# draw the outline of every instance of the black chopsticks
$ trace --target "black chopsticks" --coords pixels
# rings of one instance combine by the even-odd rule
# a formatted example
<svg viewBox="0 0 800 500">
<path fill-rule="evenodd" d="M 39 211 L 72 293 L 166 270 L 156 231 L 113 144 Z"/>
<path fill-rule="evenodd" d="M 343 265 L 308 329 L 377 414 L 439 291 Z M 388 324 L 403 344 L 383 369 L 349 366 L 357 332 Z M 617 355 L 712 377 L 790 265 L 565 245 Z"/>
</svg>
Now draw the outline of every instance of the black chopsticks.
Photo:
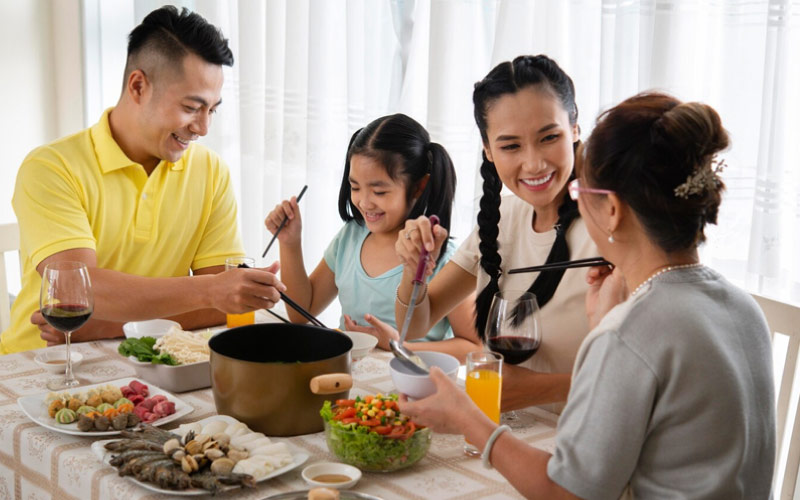
<svg viewBox="0 0 800 500">
<path fill-rule="evenodd" d="M 284 323 L 290 324 L 291 323 L 289 320 L 278 314 L 269 309 L 264 309 L 267 313 L 271 314 L 271 315 L 279 320 Z"/>
<path fill-rule="evenodd" d="M 276 239 L 278 235 L 288 220 L 288 217 L 285 216 L 271 239 L 262 254 L 262 258 L 264 258 Z M 305 185 L 304 186 L 298 196 L 296 201 L 299 203 L 301 200 L 308 187 L 309 186 Z"/>
<path fill-rule="evenodd" d="M 570 261 L 553 263 L 521 268 L 512 269 L 507 272 L 507 274 L 514 274 L 532 272 L 537 272 L 576 268 L 600 266 L 608 266 L 612 264 L 601 257 L 591 257 L 593 258 L 588 258 Z"/>
<path fill-rule="evenodd" d="M 280 296 L 285 303 L 294 309 L 314 325 L 323 328 L 328 328 L 318 319 L 296 303 L 290 298 L 282 292 L 280 292 Z"/>
</svg>

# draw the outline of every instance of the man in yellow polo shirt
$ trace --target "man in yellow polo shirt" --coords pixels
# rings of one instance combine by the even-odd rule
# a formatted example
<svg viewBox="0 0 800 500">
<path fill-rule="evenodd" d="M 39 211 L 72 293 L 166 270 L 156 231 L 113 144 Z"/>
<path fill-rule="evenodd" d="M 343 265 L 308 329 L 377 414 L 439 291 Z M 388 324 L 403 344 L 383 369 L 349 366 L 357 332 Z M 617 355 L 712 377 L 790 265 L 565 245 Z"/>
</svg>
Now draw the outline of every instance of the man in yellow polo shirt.
<svg viewBox="0 0 800 500">
<path fill-rule="evenodd" d="M 207 133 L 211 116 L 219 105 L 223 78 L 222 65 L 232 66 L 233 56 L 219 30 L 194 13 L 169 6 L 152 12 L 130 34 L 123 92 L 116 106 L 106 111 L 95 126 L 31 151 L 19 170 L 12 202 L 20 225 L 23 287 L 12 308 L 11 326 L 0 335 L 0 353 L 10 353 L 62 342 L 64 335 L 47 325 L 38 309 L 41 274 L 48 263 L 66 260 L 82 261 L 89 267 L 95 298 L 94 314 L 85 326 L 73 333 L 72 340 L 80 341 L 120 336 L 122 322 L 164 317 L 178 320 L 187 329 L 223 323 L 225 313 L 238 313 L 274 305 L 285 288 L 275 277 L 276 268 L 223 271 L 225 258 L 244 255 L 237 227 L 237 210 L 227 167 L 214 152 L 192 142 Z"/>
</svg>

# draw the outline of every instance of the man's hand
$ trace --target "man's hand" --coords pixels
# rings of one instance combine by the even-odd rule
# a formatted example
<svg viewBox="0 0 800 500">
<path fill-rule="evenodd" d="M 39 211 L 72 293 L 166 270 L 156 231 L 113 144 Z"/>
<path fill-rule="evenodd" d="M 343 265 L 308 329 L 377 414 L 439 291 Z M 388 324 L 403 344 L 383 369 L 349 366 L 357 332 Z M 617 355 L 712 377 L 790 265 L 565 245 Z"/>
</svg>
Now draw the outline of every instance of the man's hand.
<svg viewBox="0 0 800 500">
<path fill-rule="evenodd" d="M 123 336 L 122 323 L 92 319 L 82 326 L 82 327 L 71 334 L 71 342 L 84 342 L 111 338 L 115 338 Z M 65 343 L 65 334 L 51 326 L 44 318 L 39 309 L 33 313 L 30 319 L 31 323 L 37 326 L 40 331 L 40 337 L 50 346 Z"/>
<path fill-rule="evenodd" d="M 276 262 L 266 268 L 241 268 L 233 269 L 214 275 L 212 284 L 209 288 L 211 306 L 226 313 L 238 314 L 264 308 L 268 309 L 273 307 L 280 299 L 280 292 L 286 292 L 286 286 L 278 280 L 275 274 L 279 268 L 280 263 Z"/>
</svg>

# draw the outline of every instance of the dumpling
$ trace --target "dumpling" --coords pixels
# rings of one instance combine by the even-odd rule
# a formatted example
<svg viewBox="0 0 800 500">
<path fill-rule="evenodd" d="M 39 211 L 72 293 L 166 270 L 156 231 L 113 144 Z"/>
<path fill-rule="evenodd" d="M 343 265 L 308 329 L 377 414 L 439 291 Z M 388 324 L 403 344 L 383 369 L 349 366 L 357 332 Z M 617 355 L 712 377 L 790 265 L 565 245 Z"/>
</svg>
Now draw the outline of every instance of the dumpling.
<svg viewBox="0 0 800 500">
<path fill-rule="evenodd" d="M 258 432 L 249 432 L 251 433 L 241 434 L 231 438 L 231 444 L 238 447 L 247 449 L 247 444 L 251 443 L 258 439 L 264 438 L 266 436 L 262 433 Z"/>
<path fill-rule="evenodd" d="M 194 431 L 195 434 L 200 434 L 203 427 L 201 423 L 195 422 L 188 423 L 182 424 L 175 430 L 179 435 L 184 436 L 190 432 L 190 431 Z"/>
<path fill-rule="evenodd" d="M 264 456 L 287 455 L 291 455 L 285 443 L 281 442 L 269 444 L 256 448 L 251 451 L 251 456 Z"/>
<path fill-rule="evenodd" d="M 240 422 L 236 422 L 231 424 L 225 429 L 225 433 L 229 435 L 233 440 L 233 438 L 243 434 L 249 433 L 250 431 L 246 424 Z"/>
<path fill-rule="evenodd" d="M 251 457 L 237 462 L 233 469 L 233 473 L 240 474 L 250 474 L 256 481 L 265 476 L 269 473 L 266 469 L 264 462 L 260 459 Z"/>
<path fill-rule="evenodd" d="M 200 433 L 207 435 L 212 436 L 216 434 L 224 432 L 228 425 L 225 421 L 221 420 L 212 420 L 203 427 Z"/>
<path fill-rule="evenodd" d="M 74 422 L 77 418 L 76 412 L 68 408 L 62 408 L 56 413 L 55 418 L 56 421 L 61 424 L 69 424 Z"/>
<path fill-rule="evenodd" d="M 270 445 L 272 443 L 269 437 L 263 437 L 252 442 L 246 443 L 243 448 L 250 452 L 261 447 Z"/>
</svg>

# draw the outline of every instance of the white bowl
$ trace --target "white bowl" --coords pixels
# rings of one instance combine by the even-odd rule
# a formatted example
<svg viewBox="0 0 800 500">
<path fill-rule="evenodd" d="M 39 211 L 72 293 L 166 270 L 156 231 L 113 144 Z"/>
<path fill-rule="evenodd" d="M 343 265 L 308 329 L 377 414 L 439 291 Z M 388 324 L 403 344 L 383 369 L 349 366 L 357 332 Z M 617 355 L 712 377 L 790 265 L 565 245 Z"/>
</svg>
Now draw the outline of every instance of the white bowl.
<svg viewBox="0 0 800 500">
<path fill-rule="evenodd" d="M 66 369 L 65 361 L 66 361 L 65 347 L 52 347 L 42 351 L 34 357 L 34 361 L 46 370 L 52 373 L 64 373 Z M 73 348 L 70 351 L 70 357 L 72 360 L 73 369 L 80 365 L 83 360 L 83 355 Z"/>
<path fill-rule="evenodd" d="M 420 399 L 429 396 L 435 392 L 435 385 L 430 379 L 429 375 L 422 375 L 414 372 L 397 358 L 392 358 L 390 362 L 390 369 L 391 377 L 396 389 L 410 397 Z M 457 358 L 445 353 L 430 351 L 420 351 L 415 353 L 430 367 L 437 366 L 448 376 L 455 382 L 460 364 Z"/>
<path fill-rule="evenodd" d="M 352 487 L 359 481 L 362 476 L 361 472 L 358 468 L 345 464 L 330 462 L 319 462 L 308 466 L 303 469 L 302 474 L 303 479 L 310 485 L 314 487 L 324 487 L 340 489 L 344 489 Z M 341 475 L 349 477 L 350 481 L 334 482 L 326 482 L 313 479 L 323 475 Z"/>
<path fill-rule="evenodd" d="M 138 338 L 147 336 L 157 338 L 162 336 L 168 332 L 173 327 L 181 328 L 180 324 L 174 321 L 163 319 L 153 319 L 144 321 L 128 322 L 123 325 L 123 330 L 126 338 Z"/>
<path fill-rule="evenodd" d="M 360 360 L 369 354 L 373 348 L 377 345 L 378 341 L 377 337 L 366 333 L 351 331 L 343 331 L 343 333 L 351 339 L 353 343 L 353 347 L 351 351 L 351 357 L 353 361 Z"/>
</svg>

